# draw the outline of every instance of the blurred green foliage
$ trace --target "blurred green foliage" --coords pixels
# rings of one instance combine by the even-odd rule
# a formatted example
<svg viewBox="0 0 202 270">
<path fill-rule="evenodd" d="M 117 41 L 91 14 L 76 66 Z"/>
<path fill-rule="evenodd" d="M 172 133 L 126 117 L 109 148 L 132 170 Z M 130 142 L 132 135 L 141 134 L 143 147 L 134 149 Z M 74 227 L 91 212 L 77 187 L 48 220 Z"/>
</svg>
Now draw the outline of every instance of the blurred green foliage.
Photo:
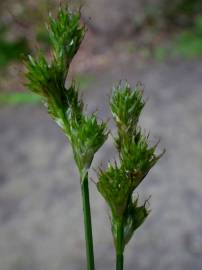
<svg viewBox="0 0 202 270">
<path fill-rule="evenodd" d="M 6 34 L 8 30 L 4 27 L 1 27 L 0 30 L 0 70 L 4 70 L 10 62 L 22 59 L 23 55 L 27 54 L 29 51 L 28 45 L 26 40 L 25 38 L 21 38 L 14 41 L 8 41 Z"/>
<path fill-rule="evenodd" d="M 168 27 L 172 25 L 174 25 L 185 26 L 185 27 L 194 25 L 195 17 L 196 16 L 202 14 L 202 1 L 200 0 L 175 0 L 171 1 L 164 1 L 164 3 L 162 7 L 162 14 L 163 18 L 167 24 Z"/>
<path fill-rule="evenodd" d="M 200 15 L 195 18 L 193 26 L 185 29 L 183 30 L 178 31 L 178 34 L 175 34 L 170 43 L 155 46 L 154 51 L 153 49 L 153 54 L 156 60 L 160 61 L 164 61 L 167 58 L 173 58 L 180 57 L 188 59 L 194 59 L 194 58 L 202 56 L 202 15 Z"/>
<path fill-rule="evenodd" d="M 164 10 L 163 14 L 164 18 L 167 23 L 167 28 L 171 28 L 173 26 L 178 26 L 177 31 L 178 33 L 171 45 L 171 51 L 162 48 L 157 50 L 161 51 L 162 55 L 171 54 L 171 57 L 178 57 L 178 56 L 186 58 L 194 58 L 202 55 L 202 0 L 196 0 L 192 1 L 188 0 L 174 0 L 171 5 L 164 5 Z"/>
<path fill-rule="evenodd" d="M 14 92 L 8 93 L 2 92 L 4 93 L 0 93 L 0 106 L 10 105 L 12 106 L 26 104 L 34 104 L 39 103 L 40 99 L 40 97 L 36 95 L 31 93 L 19 92 Z"/>
<path fill-rule="evenodd" d="M 189 29 L 182 31 L 180 35 L 177 37 L 175 45 L 175 50 L 178 55 L 189 58 L 194 58 L 202 55 L 202 15 L 201 15 L 197 17 L 196 18 L 194 22 L 194 26 Z"/>
</svg>

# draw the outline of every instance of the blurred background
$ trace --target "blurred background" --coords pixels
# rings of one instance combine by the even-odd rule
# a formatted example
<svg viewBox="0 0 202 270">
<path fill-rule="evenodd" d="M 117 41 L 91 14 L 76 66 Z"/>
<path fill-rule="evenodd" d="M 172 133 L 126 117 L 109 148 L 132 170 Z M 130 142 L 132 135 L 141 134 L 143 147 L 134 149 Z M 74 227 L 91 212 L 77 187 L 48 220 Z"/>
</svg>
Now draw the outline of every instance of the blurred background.
<svg viewBox="0 0 202 270">
<path fill-rule="evenodd" d="M 109 116 L 108 103 L 112 85 L 122 79 L 127 80 L 134 87 L 139 80 L 144 84 L 144 94 L 148 101 L 140 122 L 146 130 L 150 130 L 152 141 L 161 139 L 160 149 L 166 148 L 167 152 L 138 189 L 139 198 L 143 200 L 151 195 L 150 201 L 152 212 L 142 227 L 136 233 L 126 250 L 125 270 L 202 270 L 202 135 L 202 0 L 176 0 L 87 0 L 83 1 L 73 0 L 69 4 L 75 9 L 82 4 L 82 20 L 88 28 L 85 39 L 79 52 L 72 63 L 69 79 L 75 78 L 79 83 L 84 99 L 88 104 L 87 111 L 91 112 L 99 108 L 99 117 L 106 120 Z M 34 54 L 40 47 L 45 54 L 49 54 L 50 42 L 44 27 L 49 12 L 56 14 L 59 4 L 57 0 L 8 0 L 0 2 L 0 270 L 76 270 L 85 269 L 85 251 L 79 179 L 74 163 L 71 148 L 60 130 L 50 118 L 38 97 L 28 92 L 25 87 L 23 62 L 27 54 Z M 114 252 L 106 206 L 92 182 L 90 186 L 94 237 L 96 269 L 114 269 Z M 93 164 L 94 169 L 101 161 L 105 164 L 114 155 L 112 139 L 109 139 L 106 144 L 97 154 Z M 96 182 L 96 175 L 91 171 L 91 176 Z M 109 123 L 114 133 L 113 122 Z"/>
</svg>

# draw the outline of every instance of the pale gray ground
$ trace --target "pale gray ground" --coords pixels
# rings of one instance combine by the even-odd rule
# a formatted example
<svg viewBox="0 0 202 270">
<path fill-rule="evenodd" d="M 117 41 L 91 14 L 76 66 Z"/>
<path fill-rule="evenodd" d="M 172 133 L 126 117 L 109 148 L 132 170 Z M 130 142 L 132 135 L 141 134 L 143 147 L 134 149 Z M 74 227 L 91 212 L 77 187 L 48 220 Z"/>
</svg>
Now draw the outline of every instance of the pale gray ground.
<svg viewBox="0 0 202 270">
<path fill-rule="evenodd" d="M 152 212 L 148 219 L 135 236 L 126 249 L 126 270 L 202 270 L 202 113 L 202 64 L 198 62 L 189 63 L 176 61 L 165 64 L 148 63 L 138 68 L 129 62 L 97 77 L 95 85 L 86 91 L 85 96 L 89 103 L 88 110 L 92 111 L 99 107 L 101 118 L 108 118 L 106 93 L 109 93 L 112 83 L 122 78 L 134 85 L 139 79 L 145 84 L 145 95 L 149 100 L 141 120 L 145 129 L 150 130 L 154 139 L 161 137 L 161 148 L 166 147 L 168 152 L 151 172 L 138 190 L 141 200 L 152 194 L 151 203 Z M 50 119 L 43 107 L 37 106 L 22 106 L 14 108 L 1 108 L 0 113 L 0 263 L 0 270 L 78 270 L 85 269 L 85 259 L 83 235 L 83 225 L 78 175 L 72 157 L 72 152 L 59 128 Z M 96 270 L 114 270 L 114 256 L 109 223 L 105 204 L 97 192 L 93 184 L 91 184 L 91 194 Z M 102 160 L 106 163 L 113 154 L 112 145 L 110 139 L 104 148 L 96 156 L 94 166 Z"/>
</svg>

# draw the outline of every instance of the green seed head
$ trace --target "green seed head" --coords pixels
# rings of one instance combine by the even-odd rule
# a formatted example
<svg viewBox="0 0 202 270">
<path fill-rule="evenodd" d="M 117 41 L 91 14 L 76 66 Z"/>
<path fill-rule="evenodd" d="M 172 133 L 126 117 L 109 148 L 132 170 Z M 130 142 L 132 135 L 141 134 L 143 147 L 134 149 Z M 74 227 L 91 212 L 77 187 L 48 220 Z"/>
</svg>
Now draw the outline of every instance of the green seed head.
<svg viewBox="0 0 202 270">
<path fill-rule="evenodd" d="M 100 170 L 98 174 L 98 180 L 97 187 L 99 191 L 105 199 L 111 210 L 112 216 L 111 214 L 112 232 L 114 237 L 115 247 L 117 244 L 117 229 L 121 221 L 124 228 L 124 243 L 127 244 L 134 232 L 144 221 L 148 215 L 149 212 L 144 205 L 138 207 L 138 201 L 133 199 L 133 195 L 134 191 L 155 164 L 160 158 L 164 152 L 158 156 L 156 153 L 157 144 L 150 147 L 149 136 L 144 135 L 138 125 L 140 115 L 145 103 L 142 96 L 143 92 L 139 85 L 133 90 L 127 82 L 124 86 L 120 84 L 116 87 L 115 87 L 110 101 L 111 111 L 117 126 L 117 135 L 115 138 L 115 145 L 118 151 L 120 160 L 118 166 L 115 161 L 115 165 L 110 164 L 106 171 Z"/>
<path fill-rule="evenodd" d="M 74 157 L 80 173 L 82 180 L 91 164 L 91 163 L 96 152 L 106 140 L 108 134 L 106 130 L 106 123 L 98 123 L 95 115 L 86 116 L 83 111 L 83 103 L 79 97 L 78 90 L 73 82 L 69 88 L 66 88 L 65 83 L 70 64 L 82 41 L 85 33 L 85 29 L 80 22 L 80 12 L 73 13 L 67 9 L 60 8 L 56 19 L 49 17 L 48 31 L 52 47 L 52 58 L 49 63 L 44 56 L 40 53 L 36 59 L 31 56 L 29 56 L 26 66 L 27 70 L 26 75 L 28 88 L 35 93 L 41 96 L 51 116 L 61 128 L 70 141 L 73 149 Z"/>
</svg>

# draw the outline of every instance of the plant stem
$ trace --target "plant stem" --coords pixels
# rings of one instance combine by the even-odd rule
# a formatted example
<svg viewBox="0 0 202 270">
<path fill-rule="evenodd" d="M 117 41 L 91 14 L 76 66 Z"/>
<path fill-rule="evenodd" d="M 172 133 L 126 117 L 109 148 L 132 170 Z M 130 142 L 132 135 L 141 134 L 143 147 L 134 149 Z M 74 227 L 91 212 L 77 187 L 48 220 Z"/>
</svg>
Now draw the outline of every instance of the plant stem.
<svg viewBox="0 0 202 270">
<path fill-rule="evenodd" d="M 117 224 L 117 238 L 116 255 L 116 270 L 123 270 L 124 264 L 124 250 L 123 235 L 124 237 L 123 232 L 123 223 L 122 221 Z"/>
<path fill-rule="evenodd" d="M 81 184 L 82 197 L 83 201 L 83 206 L 84 222 L 85 232 L 86 250 L 87 266 L 87 270 L 94 270 L 94 259 L 93 242 L 92 229 L 91 218 L 91 214 L 89 196 L 88 179 L 88 175 L 87 173 Z"/>
<path fill-rule="evenodd" d="M 116 270 L 123 270 L 123 266 L 124 262 L 123 254 L 117 254 L 116 257 Z"/>
<path fill-rule="evenodd" d="M 90 203 L 89 196 L 88 177 L 88 173 L 86 173 L 84 179 L 81 175 L 81 188 L 83 207 L 84 226 L 85 232 L 86 252 L 87 266 L 87 270 L 94 270 L 95 266 L 94 265 L 94 260 L 93 241 L 92 231 L 91 214 Z M 67 134 L 69 130 L 69 129 L 66 117 L 64 116 L 63 112 L 60 112 L 61 117 L 63 120 Z"/>
</svg>

